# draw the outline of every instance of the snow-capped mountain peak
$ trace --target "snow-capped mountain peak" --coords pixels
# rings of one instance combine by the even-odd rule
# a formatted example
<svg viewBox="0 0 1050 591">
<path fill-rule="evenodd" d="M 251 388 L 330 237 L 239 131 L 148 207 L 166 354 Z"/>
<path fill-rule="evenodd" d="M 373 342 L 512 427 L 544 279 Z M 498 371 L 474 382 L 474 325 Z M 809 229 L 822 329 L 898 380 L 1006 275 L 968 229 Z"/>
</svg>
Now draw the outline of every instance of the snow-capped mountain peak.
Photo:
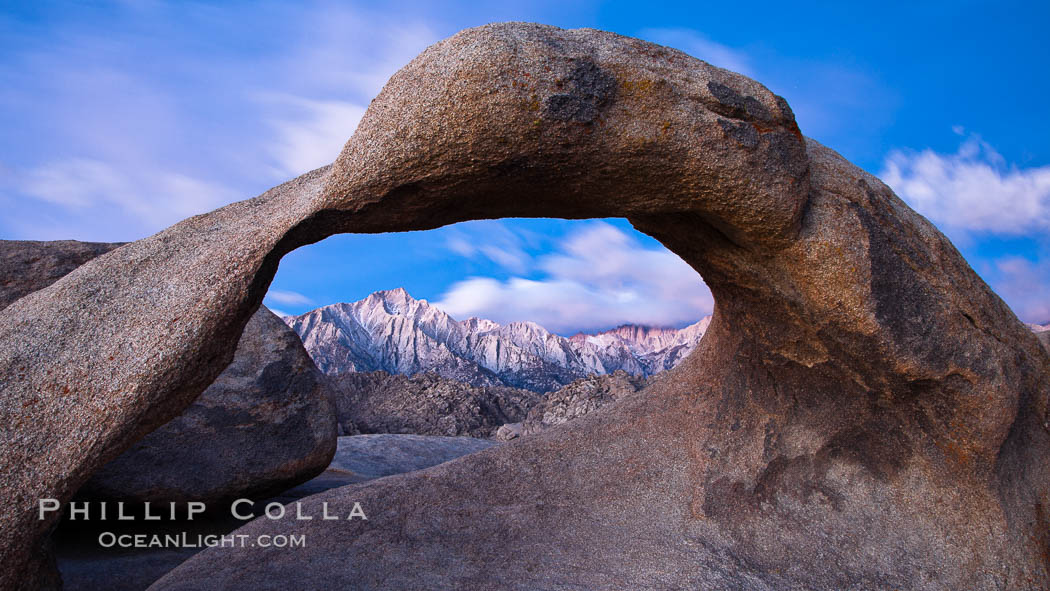
<svg viewBox="0 0 1050 591">
<path fill-rule="evenodd" d="M 533 321 L 518 321 L 503 325 L 483 318 L 469 318 L 461 322 L 423 300 L 413 299 L 403 288 L 376 292 L 357 302 L 333 304 L 285 320 L 300 336 L 317 365 L 327 374 L 378 370 L 408 375 L 429 371 L 450 378 L 480 386 L 507 385 L 539 391 L 553 390 L 577 378 L 592 374 L 603 375 L 619 370 L 644 377 L 672 367 L 691 352 L 706 329 L 709 318 L 681 329 L 626 325 L 594 335 L 575 335 L 569 339 L 552 333 Z"/>
</svg>

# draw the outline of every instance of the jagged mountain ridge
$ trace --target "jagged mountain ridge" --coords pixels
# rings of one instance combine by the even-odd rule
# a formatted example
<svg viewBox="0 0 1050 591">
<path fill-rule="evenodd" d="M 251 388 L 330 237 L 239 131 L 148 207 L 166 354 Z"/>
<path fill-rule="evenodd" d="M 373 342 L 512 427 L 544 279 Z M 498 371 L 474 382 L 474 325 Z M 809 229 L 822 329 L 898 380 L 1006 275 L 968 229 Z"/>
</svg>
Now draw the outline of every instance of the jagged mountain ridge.
<svg viewBox="0 0 1050 591">
<path fill-rule="evenodd" d="M 284 319 L 299 334 L 318 367 L 329 376 L 349 372 L 383 371 L 406 375 L 428 372 L 477 386 L 506 385 L 541 392 L 551 391 L 587 375 L 605 375 L 621 369 L 632 375 L 647 376 L 673 367 L 691 352 L 711 321 L 709 317 L 682 329 L 651 328 L 628 325 L 594 335 L 579 334 L 569 338 L 554 334 L 533 322 L 514 322 L 503 325 L 479 317 L 457 321 L 425 300 L 414 299 L 402 288 L 374 293 L 359 301 L 325 306 L 302 315 Z"/>
</svg>

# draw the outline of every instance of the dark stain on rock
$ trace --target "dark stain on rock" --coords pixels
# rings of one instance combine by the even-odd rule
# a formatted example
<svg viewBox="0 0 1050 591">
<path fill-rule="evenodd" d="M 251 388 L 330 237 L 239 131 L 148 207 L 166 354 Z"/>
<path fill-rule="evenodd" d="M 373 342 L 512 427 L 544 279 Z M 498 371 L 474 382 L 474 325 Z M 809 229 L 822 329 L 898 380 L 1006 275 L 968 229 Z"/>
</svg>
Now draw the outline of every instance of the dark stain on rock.
<svg viewBox="0 0 1050 591">
<path fill-rule="evenodd" d="M 793 458 L 779 456 L 772 460 L 760 474 L 754 487 L 751 502 L 755 508 L 761 509 L 763 504 L 777 505 L 777 495 L 783 495 L 794 498 L 803 503 L 812 503 L 816 502 L 828 504 L 833 510 L 840 510 L 844 499 L 842 495 L 831 488 L 824 481 L 826 470 L 816 464 L 810 456 L 803 455 Z"/>
<path fill-rule="evenodd" d="M 751 125 L 745 122 L 734 122 L 724 118 L 719 118 L 718 122 L 727 136 L 746 148 L 753 149 L 758 145 L 759 137 L 757 130 Z"/>
<path fill-rule="evenodd" d="M 810 456 L 804 455 L 792 458 L 778 456 L 773 459 L 757 474 L 754 484 L 730 480 L 724 477 L 718 478 L 707 485 L 702 507 L 703 513 L 707 518 L 727 523 L 737 523 L 761 513 L 778 510 L 781 499 L 794 499 L 802 503 L 817 503 L 825 505 L 832 510 L 840 511 L 846 498 L 827 484 L 824 479 L 826 466 Z"/>
<path fill-rule="evenodd" d="M 805 153 L 804 143 L 801 139 L 802 135 L 786 131 L 763 134 L 763 138 L 769 143 L 766 151 L 771 157 L 769 161 L 774 163 L 789 174 L 795 179 L 806 178 L 808 171 L 808 160 L 804 157 Z"/>
<path fill-rule="evenodd" d="M 492 166 L 492 170 L 499 176 L 512 176 L 527 169 L 529 164 L 528 158 L 522 157 L 514 157 L 502 161 Z"/>
<path fill-rule="evenodd" d="M 852 208 L 869 237 L 869 252 L 871 268 L 871 294 L 875 304 L 875 319 L 886 329 L 898 348 L 897 352 L 935 367 L 944 367 L 951 358 L 950 342 L 942 316 L 931 313 L 945 307 L 938 297 L 916 270 L 929 261 L 913 248 L 905 231 L 896 227 L 892 219 L 877 219 L 867 210 L 853 203 Z"/>
<path fill-rule="evenodd" d="M 732 521 L 741 516 L 752 503 L 742 501 L 750 498 L 750 494 L 744 483 L 737 481 L 732 481 L 725 477 L 720 477 L 707 485 L 702 507 L 703 514 L 708 518 L 728 521 Z"/>
<path fill-rule="evenodd" d="M 545 102 L 547 116 L 554 120 L 584 123 L 591 123 L 597 118 L 603 107 L 610 103 L 615 95 L 617 86 L 615 78 L 590 60 L 580 60 L 569 75 L 560 84 L 569 87 L 568 93 L 555 94 L 547 98 Z"/>
<path fill-rule="evenodd" d="M 765 426 L 765 433 L 763 443 L 763 460 L 770 461 L 780 446 L 781 437 L 776 424 L 773 420 L 768 420 Z"/>
<path fill-rule="evenodd" d="M 912 450 L 908 440 L 899 425 L 887 420 L 876 420 L 870 423 L 842 430 L 828 442 L 818 456 L 822 461 L 842 460 L 862 466 L 876 478 L 884 482 L 891 480 L 905 467 L 912 454 Z"/>
<path fill-rule="evenodd" d="M 393 202 L 406 201 L 411 201 L 418 198 L 423 192 L 423 187 L 417 182 L 408 182 L 393 188 L 387 194 L 385 198 Z"/>
<path fill-rule="evenodd" d="M 780 112 L 782 119 L 787 120 L 794 121 L 795 119 L 793 111 L 787 101 L 782 97 L 778 95 L 774 95 L 774 99 Z"/>
<path fill-rule="evenodd" d="M 713 111 L 724 116 L 736 119 L 749 119 L 764 122 L 772 122 L 773 118 L 767 108 L 755 98 L 750 96 L 743 96 L 727 86 L 710 80 L 706 86 L 718 103 L 711 106 Z"/>
</svg>

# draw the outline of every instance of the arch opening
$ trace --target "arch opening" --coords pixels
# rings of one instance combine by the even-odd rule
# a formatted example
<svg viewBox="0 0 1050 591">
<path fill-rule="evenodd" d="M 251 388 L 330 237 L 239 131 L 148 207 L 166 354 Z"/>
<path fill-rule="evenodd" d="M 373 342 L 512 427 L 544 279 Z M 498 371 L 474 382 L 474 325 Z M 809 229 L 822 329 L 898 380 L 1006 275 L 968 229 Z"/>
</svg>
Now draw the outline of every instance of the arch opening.
<svg viewBox="0 0 1050 591">
<path fill-rule="evenodd" d="M 342 385 L 342 432 L 492 436 L 503 423 L 517 429 L 531 412 L 527 431 L 547 427 L 541 417 L 544 400 L 581 397 L 585 393 L 562 389 L 584 378 L 587 391 L 614 386 L 612 395 L 598 399 L 602 403 L 644 386 L 650 378 L 681 363 L 698 344 L 710 322 L 715 302 L 698 274 L 681 259 L 622 220 L 517 219 L 457 224 L 430 231 L 381 235 L 347 235 L 298 250 L 285 257 L 264 302 L 295 330 L 320 369 Z M 458 397 L 464 388 L 475 388 L 465 397 L 489 400 L 468 413 L 430 409 L 441 416 L 398 416 L 396 409 L 413 405 L 391 400 L 393 383 L 420 397 L 441 387 Z M 360 262 L 346 253 L 367 252 L 371 260 Z"/>
</svg>

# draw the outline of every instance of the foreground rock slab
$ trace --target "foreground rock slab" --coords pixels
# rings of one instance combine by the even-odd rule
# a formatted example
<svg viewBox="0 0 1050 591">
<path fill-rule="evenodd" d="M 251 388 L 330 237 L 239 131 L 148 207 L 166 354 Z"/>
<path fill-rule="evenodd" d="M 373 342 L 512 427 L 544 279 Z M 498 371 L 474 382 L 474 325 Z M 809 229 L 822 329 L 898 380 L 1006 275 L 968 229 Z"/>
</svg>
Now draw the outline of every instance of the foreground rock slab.
<svg viewBox="0 0 1050 591">
<path fill-rule="evenodd" d="M 372 479 L 419 470 L 443 463 L 459 457 L 496 446 L 496 442 L 468 437 L 455 437 L 379 434 L 340 437 L 337 451 L 329 469 L 346 471 L 360 476 L 364 479 Z"/>
<path fill-rule="evenodd" d="M 333 233 L 418 230 L 469 219 L 504 217 L 625 217 L 698 269 L 718 302 L 708 332 L 691 356 L 644 389 L 564 425 L 417 473 L 394 476 L 326 492 L 303 500 L 305 510 L 366 508 L 368 521 L 252 522 L 241 533 L 303 533 L 311 540 L 303 554 L 271 549 L 213 549 L 200 553 L 153 585 L 154 589 L 500 588 L 505 589 L 743 588 L 754 589 L 1023 589 L 1048 587 L 1050 479 L 1050 364 L 1037 339 L 974 273 L 947 239 L 876 179 L 800 133 L 787 102 L 750 80 L 654 44 L 591 30 L 566 31 L 537 25 L 505 24 L 467 30 L 428 49 L 394 76 L 370 107 L 337 162 L 257 197 L 189 220 L 91 261 L 44 290 L 25 296 L 0 313 L 0 373 L 5 379 L 0 419 L 15 434 L 0 441 L 3 513 L 0 542 L 4 586 L 13 587 L 41 573 L 37 552 L 50 524 L 35 519 L 36 498 L 65 499 L 99 467 L 189 404 L 232 358 L 234 341 L 261 301 L 282 254 Z"/>
<path fill-rule="evenodd" d="M 260 514 L 269 502 L 292 503 L 306 496 L 342 486 L 400 473 L 428 468 L 497 445 L 493 442 L 470 438 L 403 435 L 340 436 L 337 452 L 331 464 L 321 475 L 271 498 L 259 498 L 254 512 Z M 135 549 L 103 548 L 98 545 L 98 534 L 115 530 L 112 522 L 67 522 L 56 533 L 57 564 L 62 577 L 64 591 L 143 591 L 158 579 L 201 550 L 195 547 L 167 549 Z M 117 533 L 154 535 L 163 532 L 178 535 L 185 533 L 189 539 L 211 535 L 221 536 L 229 533 L 244 523 L 219 510 L 197 518 L 193 521 L 134 523 L 124 525 Z"/>
</svg>

